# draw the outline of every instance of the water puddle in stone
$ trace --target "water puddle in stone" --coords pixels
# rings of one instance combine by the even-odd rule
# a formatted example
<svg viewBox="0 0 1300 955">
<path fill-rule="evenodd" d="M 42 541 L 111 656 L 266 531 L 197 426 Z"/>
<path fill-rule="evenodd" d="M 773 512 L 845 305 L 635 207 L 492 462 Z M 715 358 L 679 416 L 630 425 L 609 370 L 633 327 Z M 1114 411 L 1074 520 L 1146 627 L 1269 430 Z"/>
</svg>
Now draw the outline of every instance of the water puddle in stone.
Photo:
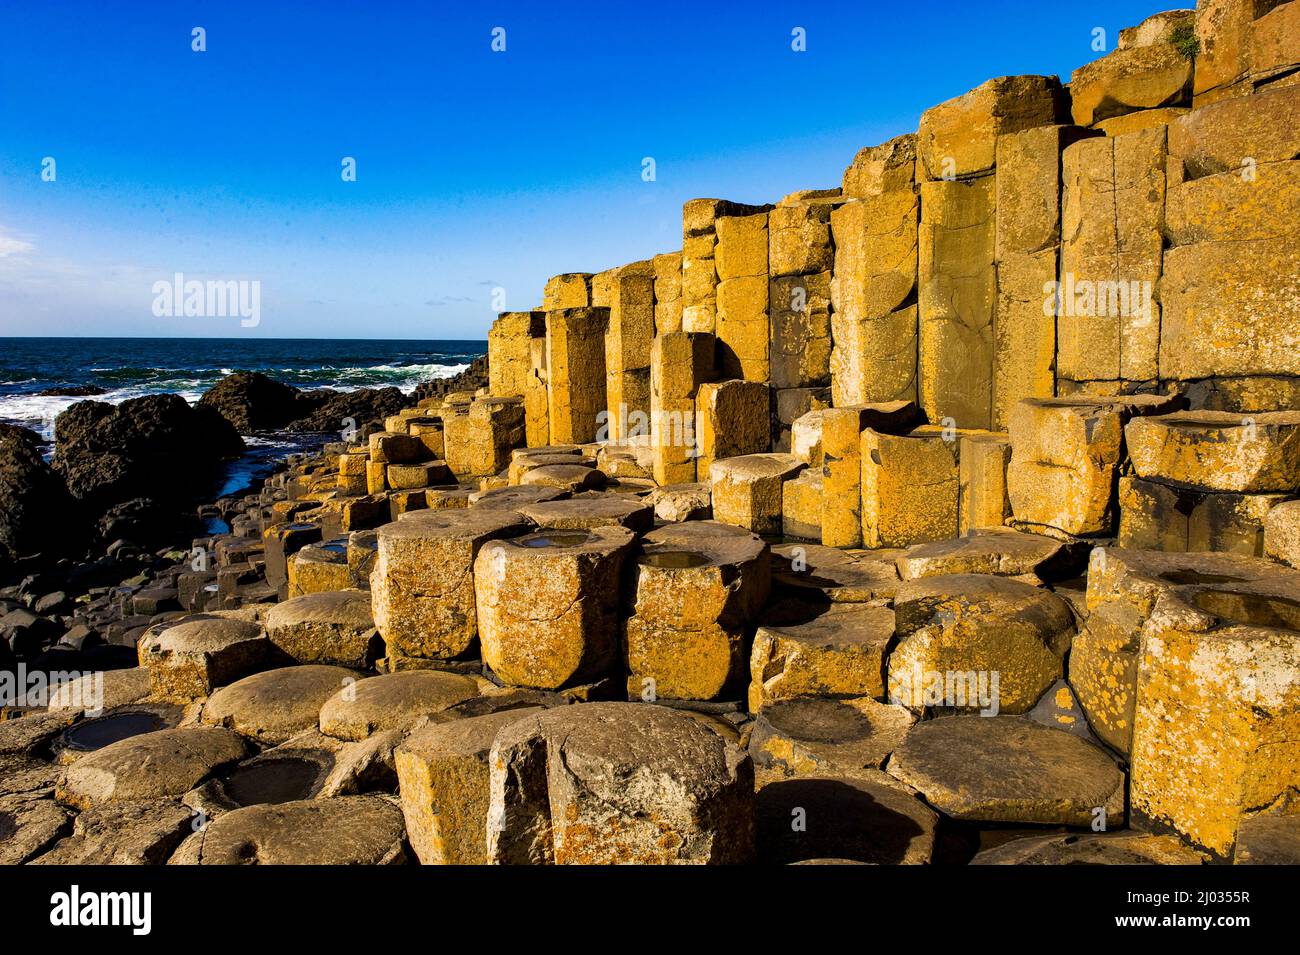
<svg viewBox="0 0 1300 955">
<path fill-rule="evenodd" d="M 703 566 L 710 563 L 710 559 L 700 553 L 685 551 L 659 551 L 643 555 L 637 562 L 644 566 L 666 569 L 685 569 Z"/>
<path fill-rule="evenodd" d="M 1244 582 L 1246 578 L 1229 575 L 1208 573 L 1187 569 L 1160 573 L 1160 578 L 1176 585 L 1193 585 Z"/>
<path fill-rule="evenodd" d="M 80 752 L 90 752 L 127 738 L 167 728 L 167 722 L 158 714 L 141 711 L 113 714 L 87 720 L 69 727 L 63 734 L 63 740 L 68 749 Z"/>
<path fill-rule="evenodd" d="M 560 532 L 524 537 L 518 541 L 522 546 L 537 549 L 555 547 L 574 547 L 584 545 L 590 541 L 591 535 L 587 533 L 572 532 L 566 533 Z"/>
<path fill-rule="evenodd" d="M 315 794 L 322 769 L 321 764 L 305 759 L 284 758 L 265 760 L 240 767 L 224 781 L 223 788 L 227 796 L 240 807 L 262 804 L 275 804 L 310 798 Z"/>
<path fill-rule="evenodd" d="M 1222 590 L 1205 590 L 1192 595 L 1192 603 L 1199 608 L 1232 623 L 1250 626 L 1300 631 L 1300 601 L 1284 597 Z"/>
</svg>

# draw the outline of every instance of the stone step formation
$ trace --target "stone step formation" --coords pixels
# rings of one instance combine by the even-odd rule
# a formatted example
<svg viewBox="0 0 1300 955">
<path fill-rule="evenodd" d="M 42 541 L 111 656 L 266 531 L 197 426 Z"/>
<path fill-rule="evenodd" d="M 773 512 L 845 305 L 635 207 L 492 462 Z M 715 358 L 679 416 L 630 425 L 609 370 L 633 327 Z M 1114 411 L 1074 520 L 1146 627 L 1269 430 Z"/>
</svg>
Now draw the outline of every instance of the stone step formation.
<svg viewBox="0 0 1300 955">
<path fill-rule="evenodd" d="M 555 275 L 534 310 L 501 314 L 489 333 L 486 387 L 422 392 L 416 405 L 313 457 L 295 456 L 259 493 L 208 508 L 230 526 L 144 578 L 92 595 L 93 622 L 139 663 L 61 687 L 49 703 L 0 722 L 0 802 L 6 862 L 341 863 L 1256 863 L 1300 860 L 1300 288 L 1300 4 L 1210 0 L 1123 31 L 1116 49 L 1071 77 L 1001 77 L 923 113 L 918 131 L 857 153 L 838 188 L 797 191 L 770 205 L 697 198 L 684 205 L 682 249 L 600 272 Z"/>
</svg>

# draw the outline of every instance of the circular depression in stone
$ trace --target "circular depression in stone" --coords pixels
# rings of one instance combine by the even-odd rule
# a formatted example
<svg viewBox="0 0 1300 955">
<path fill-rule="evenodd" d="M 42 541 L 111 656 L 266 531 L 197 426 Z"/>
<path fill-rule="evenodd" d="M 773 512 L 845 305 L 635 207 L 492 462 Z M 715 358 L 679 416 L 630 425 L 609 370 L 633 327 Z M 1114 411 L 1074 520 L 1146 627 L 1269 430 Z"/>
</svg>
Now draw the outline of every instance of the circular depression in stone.
<svg viewBox="0 0 1300 955">
<path fill-rule="evenodd" d="M 63 732 L 62 742 L 67 749 L 77 752 L 92 752 L 119 741 L 143 734 L 169 728 L 169 724 L 160 714 L 147 711 L 129 711 L 120 713 L 115 713 L 83 721 L 70 727 Z"/>
<path fill-rule="evenodd" d="M 263 804 L 276 804 L 310 798 L 315 795 L 321 772 L 321 764 L 304 758 L 285 757 L 252 762 L 237 769 L 223 782 L 222 787 L 228 798 L 240 807 Z"/>
<path fill-rule="evenodd" d="M 1300 601 L 1280 596 L 1218 589 L 1205 589 L 1197 592 L 1191 596 L 1191 601 L 1196 607 L 1232 623 L 1248 626 L 1295 631 L 1300 631 Z"/>
<path fill-rule="evenodd" d="M 871 722 L 865 715 L 853 707 L 833 699 L 799 698 L 772 704 L 763 708 L 762 716 L 777 732 L 795 739 L 816 742 L 833 743 L 865 740 L 871 737 L 873 730 Z"/>
<path fill-rule="evenodd" d="M 1162 573 L 1158 575 L 1161 579 L 1177 585 L 1201 585 L 1227 583 L 1245 582 L 1246 578 L 1231 575 L 1202 572 L 1192 569 L 1181 569 Z"/>
<path fill-rule="evenodd" d="M 591 541 L 592 537 L 591 533 L 572 531 L 558 531 L 531 535 L 520 538 L 515 542 L 522 546 L 535 549 L 577 547 L 585 545 Z"/>
</svg>

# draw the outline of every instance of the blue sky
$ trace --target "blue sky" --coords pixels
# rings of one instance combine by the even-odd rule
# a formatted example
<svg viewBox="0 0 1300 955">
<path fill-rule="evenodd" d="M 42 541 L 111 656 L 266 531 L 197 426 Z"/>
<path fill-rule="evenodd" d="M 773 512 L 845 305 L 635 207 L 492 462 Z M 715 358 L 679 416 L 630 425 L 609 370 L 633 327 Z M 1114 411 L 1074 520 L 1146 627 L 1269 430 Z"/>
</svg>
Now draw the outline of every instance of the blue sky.
<svg viewBox="0 0 1300 955">
<path fill-rule="evenodd" d="M 1112 49 L 1119 30 L 1169 6 L 1142 0 L 889 3 L 442 3 L 64 2 L 0 0 L 0 335 L 227 336 L 378 338 L 483 338 L 493 317 L 492 290 L 504 289 L 507 309 L 536 306 L 546 277 L 564 271 L 595 271 L 680 247 L 680 205 L 696 195 L 769 202 L 795 189 L 834 186 L 857 149 L 915 129 L 922 110 L 1000 74 L 1068 72 L 1094 58 L 1093 29 L 1104 28 Z M 262 322 L 250 330 L 231 317 L 154 317 L 152 284 L 180 272 L 189 278 L 260 281 Z M 206 53 L 191 50 L 191 29 L 206 29 Z M 492 29 L 505 28 L 506 52 L 491 51 Z M 791 51 L 793 28 L 806 30 L 807 51 Z M 356 159 L 356 182 L 340 177 L 344 156 Z M 643 158 L 654 157 L 656 181 L 642 181 Z M 55 159 L 55 181 L 41 180 L 44 157 Z"/>
</svg>

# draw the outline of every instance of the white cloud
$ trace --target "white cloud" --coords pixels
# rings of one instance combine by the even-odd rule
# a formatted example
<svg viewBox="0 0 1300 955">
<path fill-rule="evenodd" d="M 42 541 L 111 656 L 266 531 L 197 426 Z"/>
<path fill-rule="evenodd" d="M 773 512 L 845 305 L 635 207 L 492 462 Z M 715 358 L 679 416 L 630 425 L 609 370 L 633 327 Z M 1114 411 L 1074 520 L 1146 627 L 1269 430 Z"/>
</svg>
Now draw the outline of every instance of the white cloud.
<svg viewBox="0 0 1300 955">
<path fill-rule="evenodd" d="M 33 246 L 31 243 L 7 234 L 0 230 L 0 259 L 12 255 L 25 253 L 33 251 Z"/>
</svg>

